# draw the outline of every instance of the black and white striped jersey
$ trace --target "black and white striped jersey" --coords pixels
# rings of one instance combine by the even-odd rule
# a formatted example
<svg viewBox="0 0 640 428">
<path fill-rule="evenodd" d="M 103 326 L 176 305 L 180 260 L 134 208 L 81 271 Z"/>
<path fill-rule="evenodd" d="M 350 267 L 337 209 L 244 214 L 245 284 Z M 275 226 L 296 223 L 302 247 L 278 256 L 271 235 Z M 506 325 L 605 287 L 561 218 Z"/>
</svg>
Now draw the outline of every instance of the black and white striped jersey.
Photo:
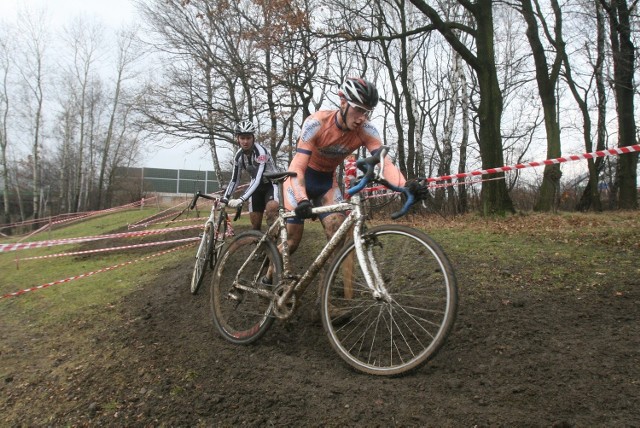
<svg viewBox="0 0 640 428">
<path fill-rule="evenodd" d="M 222 198 L 230 199 L 239 182 L 242 170 L 247 171 L 251 178 L 251 180 L 246 190 L 240 198 L 246 201 L 258 187 L 261 183 L 268 183 L 268 181 L 262 177 L 265 172 L 276 172 L 277 169 L 268 150 L 258 143 L 254 143 L 252 148 L 250 154 L 245 154 L 241 148 L 234 154 L 232 177 Z"/>
</svg>

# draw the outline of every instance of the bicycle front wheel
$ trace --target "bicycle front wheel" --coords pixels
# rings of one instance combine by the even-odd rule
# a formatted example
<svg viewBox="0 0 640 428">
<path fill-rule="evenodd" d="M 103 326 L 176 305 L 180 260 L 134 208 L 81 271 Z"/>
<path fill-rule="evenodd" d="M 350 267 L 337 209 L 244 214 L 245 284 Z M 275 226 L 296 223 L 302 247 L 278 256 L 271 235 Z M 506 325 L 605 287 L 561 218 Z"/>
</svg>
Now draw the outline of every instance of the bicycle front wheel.
<svg viewBox="0 0 640 428">
<path fill-rule="evenodd" d="M 404 374 L 421 366 L 433 357 L 442 346 L 453 326 L 456 316 L 458 297 L 456 280 L 453 269 L 443 250 L 426 233 L 401 225 L 383 225 L 371 229 L 363 236 L 367 262 L 373 270 L 377 270 L 384 283 L 383 289 L 377 292 L 369 288 L 365 280 L 362 267 L 357 258 L 353 241 L 347 243 L 328 269 L 321 293 L 321 318 L 332 347 L 352 367 L 367 374 L 394 376 Z"/>
<path fill-rule="evenodd" d="M 208 260 L 210 260 L 213 246 L 213 225 L 208 224 L 208 226 L 204 231 L 197 251 L 195 264 L 191 279 L 190 290 L 193 295 L 197 294 L 202 283 L 205 275 Z"/>
<path fill-rule="evenodd" d="M 215 269 L 211 287 L 211 304 L 213 323 L 222 336 L 228 341 L 238 344 L 250 344 L 263 336 L 275 320 L 272 314 L 274 302 L 266 293 L 271 291 L 271 286 L 261 281 L 270 269 L 272 273 L 272 283 L 276 284 L 281 275 L 282 265 L 279 252 L 271 239 L 261 240 L 264 235 L 257 231 L 248 231 L 240 234 L 224 248 Z"/>
</svg>

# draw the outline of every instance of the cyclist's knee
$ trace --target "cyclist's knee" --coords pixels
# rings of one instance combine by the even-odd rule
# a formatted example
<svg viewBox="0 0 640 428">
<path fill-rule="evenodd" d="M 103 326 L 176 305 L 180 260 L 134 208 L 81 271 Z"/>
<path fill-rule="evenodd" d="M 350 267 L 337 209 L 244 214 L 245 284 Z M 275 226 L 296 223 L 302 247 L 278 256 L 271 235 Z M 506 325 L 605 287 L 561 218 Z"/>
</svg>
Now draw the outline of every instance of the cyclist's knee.
<svg viewBox="0 0 640 428">
<path fill-rule="evenodd" d="M 291 224 L 291 223 L 287 225 L 287 230 L 288 238 L 287 243 L 289 248 L 289 252 L 292 253 L 297 249 L 301 240 L 304 228 L 304 224 Z"/>
<path fill-rule="evenodd" d="M 252 229 L 257 230 L 261 230 L 262 218 L 263 216 L 261 212 L 254 212 L 250 213 L 250 220 L 252 227 Z"/>
<path fill-rule="evenodd" d="M 324 228 L 327 239 L 330 239 L 337 231 L 344 221 L 345 217 L 343 213 L 334 213 L 327 216 L 322 219 L 322 223 Z"/>
</svg>

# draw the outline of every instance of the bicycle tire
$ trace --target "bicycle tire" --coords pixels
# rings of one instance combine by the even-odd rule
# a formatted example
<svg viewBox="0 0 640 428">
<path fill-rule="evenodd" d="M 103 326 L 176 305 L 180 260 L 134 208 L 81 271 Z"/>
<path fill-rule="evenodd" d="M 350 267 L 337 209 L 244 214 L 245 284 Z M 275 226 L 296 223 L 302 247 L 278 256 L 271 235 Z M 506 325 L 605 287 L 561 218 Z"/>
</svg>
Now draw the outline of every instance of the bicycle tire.
<svg viewBox="0 0 640 428">
<path fill-rule="evenodd" d="M 258 231 L 246 231 L 236 236 L 223 250 L 215 270 L 211 286 L 211 303 L 212 317 L 214 325 L 223 338 L 233 343 L 245 345 L 252 343 L 261 338 L 271 326 L 275 318 L 272 314 L 275 302 L 271 299 L 258 294 L 253 290 L 260 289 L 267 290 L 271 288 L 259 282 L 271 265 L 273 273 L 272 283 L 276 284 L 281 275 L 282 267 L 281 257 L 274 242 L 268 238 L 260 245 L 260 249 L 256 247 L 264 234 Z M 234 286 L 236 279 L 247 289 L 239 289 Z"/>
<path fill-rule="evenodd" d="M 197 294 L 203 281 L 206 271 L 208 261 L 212 252 L 214 230 L 211 224 L 204 231 L 197 251 L 195 264 L 191 279 L 190 290 L 193 295 Z"/>
<path fill-rule="evenodd" d="M 375 263 L 382 276 L 388 295 L 377 298 L 367 286 L 352 241 L 348 242 L 330 265 L 321 290 L 321 315 L 322 323 L 332 347 L 353 369 L 373 375 L 395 376 L 411 372 L 429 361 L 440 350 L 453 327 L 457 312 L 458 298 L 457 283 L 452 265 L 439 245 L 423 232 L 401 225 L 383 225 L 370 229 L 364 236 L 364 245 L 369 263 Z"/>
</svg>

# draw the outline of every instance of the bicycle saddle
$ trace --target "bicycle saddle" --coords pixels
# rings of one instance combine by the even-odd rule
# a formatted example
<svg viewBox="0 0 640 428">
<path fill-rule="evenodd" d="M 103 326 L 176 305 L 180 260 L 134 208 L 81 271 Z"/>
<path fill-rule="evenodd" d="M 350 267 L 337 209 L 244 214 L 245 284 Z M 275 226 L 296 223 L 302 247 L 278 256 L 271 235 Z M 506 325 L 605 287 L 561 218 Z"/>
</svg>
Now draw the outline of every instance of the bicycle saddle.
<svg viewBox="0 0 640 428">
<path fill-rule="evenodd" d="M 272 172 L 264 173 L 263 176 L 273 182 L 275 182 L 284 181 L 286 178 L 291 177 L 297 176 L 296 172 L 289 171 L 286 171 L 282 172 Z"/>
</svg>

